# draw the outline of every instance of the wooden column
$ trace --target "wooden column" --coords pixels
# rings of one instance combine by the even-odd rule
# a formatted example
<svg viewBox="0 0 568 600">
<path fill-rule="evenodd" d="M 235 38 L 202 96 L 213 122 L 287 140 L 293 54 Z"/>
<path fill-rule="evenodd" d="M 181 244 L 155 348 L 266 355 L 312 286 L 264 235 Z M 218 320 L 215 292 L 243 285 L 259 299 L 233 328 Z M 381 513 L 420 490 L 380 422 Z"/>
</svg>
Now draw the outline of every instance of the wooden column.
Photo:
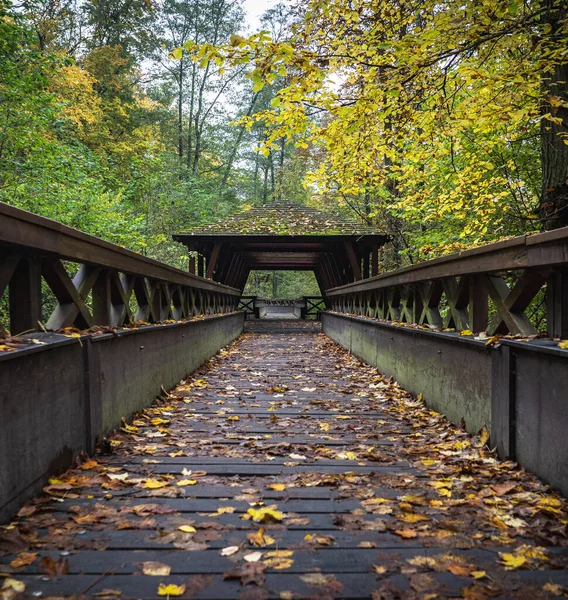
<svg viewBox="0 0 568 600">
<path fill-rule="evenodd" d="M 198 276 L 203 277 L 204 277 L 205 271 L 205 259 L 203 255 L 202 254 L 198 254 L 197 262 L 198 270 Z"/>
<path fill-rule="evenodd" d="M 196 260 L 194 255 L 190 255 L 189 260 L 189 272 L 192 274 L 196 274 Z"/>
<path fill-rule="evenodd" d="M 568 267 L 560 267 L 553 270 L 548 278 L 546 295 L 547 303 L 547 331 L 549 337 L 558 337 L 562 339 L 568 339 Z"/>
<path fill-rule="evenodd" d="M 362 275 L 364 279 L 368 279 L 370 276 L 370 255 L 368 250 L 367 248 L 364 252 L 363 257 L 363 271 Z"/>
<path fill-rule="evenodd" d="M 33 257 L 24 257 L 19 260 L 13 271 L 9 284 L 9 302 L 11 335 L 16 335 L 28 331 L 38 331 L 38 323 L 41 319 L 41 272 L 39 260 Z"/>
</svg>

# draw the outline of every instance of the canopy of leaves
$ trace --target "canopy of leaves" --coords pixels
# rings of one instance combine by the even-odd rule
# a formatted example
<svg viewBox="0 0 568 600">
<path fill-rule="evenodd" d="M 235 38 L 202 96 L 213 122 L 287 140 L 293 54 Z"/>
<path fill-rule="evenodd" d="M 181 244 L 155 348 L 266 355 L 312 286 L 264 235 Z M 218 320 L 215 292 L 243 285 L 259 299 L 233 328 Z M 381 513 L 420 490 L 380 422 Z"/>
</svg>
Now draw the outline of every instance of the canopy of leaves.
<svg viewBox="0 0 568 600">
<path fill-rule="evenodd" d="M 288 84 L 279 90 L 270 108 L 247 119 L 250 127 L 255 120 L 267 124 L 264 149 L 275 149 L 281 139 L 315 149 L 320 158 L 308 177 L 326 203 L 337 202 L 363 209 L 367 218 L 387 221 L 415 258 L 449 251 L 511 235 L 539 229 L 540 178 L 539 143 L 540 121 L 558 126 L 565 137 L 568 124 L 562 125 L 568 102 L 558 87 L 552 89 L 547 83 L 552 74 L 568 61 L 568 28 L 562 3 L 507 0 L 426 2 L 380 1 L 309 0 L 300 7 L 293 33 L 286 41 L 274 42 L 266 31 L 246 38 L 235 36 L 226 47 L 190 47 L 199 61 L 235 64 L 248 62 L 255 67 L 250 75 L 255 91 L 283 76 Z"/>
<path fill-rule="evenodd" d="M 376 233 L 371 226 L 362 223 L 343 219 L 338 216 L 295 203 L 282 201 L 255 207 L 250 205 L 243 211 L 221 221 L 191 230 L 189 233 L 200 234 L 246 234 L 269 235 L 347 235 Z"/>
</svg>

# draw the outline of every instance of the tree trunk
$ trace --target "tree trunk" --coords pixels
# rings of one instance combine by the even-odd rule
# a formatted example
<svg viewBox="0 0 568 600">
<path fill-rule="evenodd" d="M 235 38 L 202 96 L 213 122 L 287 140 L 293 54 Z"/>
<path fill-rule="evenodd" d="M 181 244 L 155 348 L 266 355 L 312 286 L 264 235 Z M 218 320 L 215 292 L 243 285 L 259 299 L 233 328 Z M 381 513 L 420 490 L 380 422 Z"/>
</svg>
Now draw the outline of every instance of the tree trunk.
<svg viewBox="0 0 568 600">
<path fill-rule="evenodd" d="M 568 108 L 553 105 L 560 101 L 568 103 L 568 63 L 564 62 L 554 66 L 553 72 L 543 78 L 542 115 L 550 114 L 556 122 L 543 118 L 540 125 L 541 143 L 542 190 L 539 210 L 544 229 L 554 229 L 568 225 L 568 143 Z M 557 0 L 544 0 L 547 10 L 542 22 L 550 26 L 548 36 L 554 41 L 562 38 L 562 21 L 568 17 L 568 11 L 562 3 Z"/>
</svg>

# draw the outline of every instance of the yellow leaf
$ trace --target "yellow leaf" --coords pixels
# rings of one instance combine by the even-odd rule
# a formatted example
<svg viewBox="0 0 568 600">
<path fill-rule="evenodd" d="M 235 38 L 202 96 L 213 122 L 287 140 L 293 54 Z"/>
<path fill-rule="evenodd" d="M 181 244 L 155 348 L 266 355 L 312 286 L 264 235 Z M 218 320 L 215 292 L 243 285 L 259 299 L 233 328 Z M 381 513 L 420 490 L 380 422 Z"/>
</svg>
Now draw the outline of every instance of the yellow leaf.
<svg viewBox="0 0 568 600">
<path fill-rule="evenodd" d="M 481 579 L 485 577 L 486 576 L 486 572 L 484 571 L 472 571 L 471 574 L 475 579 Z"/>
<path fill-rule="evenodd" d="M 486 426 L 484 425 L 479 432 L 479 440 L 478 444 L 475 444 L 479 447 L 481 447 L 487 444 L 490 438 L 490 434 Z"/>
<path fill-rule="evenodd" d="M 467 329 L 465 330 L 460 331 L 460 336 L 472 336 L 474 335 L 473 332 Z"/>
<path fill-rule="evenodd" d="M 185 533 L 192 533 L 196 532 L 196 530 L 193 526 L 189 525 L 181 525 L 183 526 L 179 526 L 178 529 L 179 530 Z"/>
<path fill-rule="evenodd" d="M 417 533 L 415 530 L 411 529 L 404 529 L 400 530 L 395 530 L 394 533 L 405 539 L 410 539 L 415 538 L 417 537 Z"/>
<path fill-rule="evenodd" d="M 171 567 L 166 564 L 154 561 L 146 561 L 141 563 L 144 575 L 153 576 L 166 576 L 170 575 L 171 571 Z"/>
<path fill-rule="evenodd" d="M 256 522 L 279 522 L 283 520 L 285 516 L 282 512 L 276 510 L 276 504 L 268 507 L 263 507 L 259 509 L 254 509 L 252 508 L 248 509 L 247 514 Z"/>
<path fill-rule="evenodd" d="M 275 551 L 267 552 L 264 557 L 263 563 L 267 568 L 271 568 L 279 570 L 285 569 L 291 567 L 294 561 L 290 558 L 293 554 L 293 552 L 288 550 L 279 550 Z"/>
<path fill-rule="evenodd" d="M 231 506 L 226 506 L 224 507 L 219 507 L 215 513 L 210 513 L 209 516 L 216 516 L 224 514 L 231 514 L 235 512 L 236 508 Z"/>
<path fill-rule="evenodd" d="M 176 481 L 176 485 L 181 487 L 184 486 L 191 486 L 196 484 L 197 482 L 197 480 L 184 479 L 177 482 Z"/>
<path fill-rule="evenodd" d="M 558 347 L 562 349 L 568 349 L 568 340 L 563 340 L 558 343 Z"/>
<path fill-rule="evenodd" d="M 167 482 L 162 481 L 154 479 L 147 479 L 145 483 L 142 487 L 149 489 L 157 489 L 165 487 L 169 485 L 169 483 Z"/>
<path fill-rule="evenodd" d="M 25 583 L 15 579 L 8 578 L 4 580 L 4 581 L 0 591 L 6 592 L 6 597 L 9 598 L 13 596 L 7 592 L 22 593 L 26 590 Z M 1 595 L 4 597 L 4 594 Z"/>
<path fill-rule="evenodd" d="M 84 470 L 88 470 L 92 469 L 98 465 L 98 462 L 94 460 L 87 460 L 81 465 L 81 469 Z"/>
<path fill-rule="evenodd" d="M 258 532 L 252 533 L 247 534 L 247 538 L 250 543 L 255 546 L 260 547 L 264 547 L 273 544 L 276 540 L 265 532 L 264 528 L 260 528 Z"/>
<path fill-rule="evenodd" d="M 329 431 L 330 429 L 330 424 L 325 422 L 317 422 L 318 427 L 323 431 Z"/>
<path fill-rule="evenodd" d="M 268 488 L 275 491 L 282 491 L 286 489 L 286 485 L 281 483 L 273 483 L 271 484 L 270 484 L 266 487 Z"/>
<path fill-rule="evenodd" d="M 403 521 L 407 523 L 416 523 L 422 521 L 429 521 L 428 517 L 421 515 L 413 513 L 402 513 L 398 518 Z"/>
<path fill-rule="evenodd" d="M 166 584 L 160 583 L 158 589 L 158 596 L 173 596 L 175 597 L 183 595 L 185 593 L 186 587 L 185 585 Z"/>
<path fill-rule="evenodd" d="M 523 566 L 526 561 L 526 557 L 509 553 L 499 553 L 500 558 L 502 563 L 506 569 L 511 570 L 517 569 Z"/>
<path fill-rule="evenodd" d="M 226 420 L 233 421 L 239 421 L 239 417 L 237 416 L 230 416 L 226 418 L 228 419 Z"/>
</svg>

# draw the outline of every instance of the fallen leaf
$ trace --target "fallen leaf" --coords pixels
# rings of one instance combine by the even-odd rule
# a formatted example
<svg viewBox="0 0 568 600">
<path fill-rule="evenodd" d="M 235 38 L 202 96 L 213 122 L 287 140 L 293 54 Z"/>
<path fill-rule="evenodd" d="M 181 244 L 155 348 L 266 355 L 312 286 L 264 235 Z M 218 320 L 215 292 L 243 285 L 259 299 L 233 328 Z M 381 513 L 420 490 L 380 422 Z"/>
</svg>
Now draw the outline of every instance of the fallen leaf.
<svg viewBox="0 0 568 600">
<path fill-rule="evenodd" d="M 245 585 L 252 583 L 260 586 L 264 584 L 265 580 L 264 570 L 267 568 L 262 562 L 251 562 L 238 566 L 222 575 L 222 580 L 231 579 L 240 579 L 241 585 Z"/>
<path fill-rule="evenodd" d="M 158 562 L 154 561 L 147 561 L 141 563 L 142 569 L 144 575 L 153 576 L 166 576 L 170 575 L 171 571 L 171 567 L 163 563 Z"/>
<path fill-rule="evenodd" d="M 88 460 L 81 464 L 81 469 L 84 470 L 88 470 L 92 469 L 98 465 L 98 462 L 95 460 Z"/>
<path fill-rule="evenodd" d="M 252 508 L 248 509 L 247 514 L 256 522 L 279 522 L 283 520 L 285 516 L 282 512 L 278 511 L 276 504 L 268 507 L 263 507 L 259 509 L 254 509 Z"/>
<path fill-rule="evenodd" d="M 246 555 L 243 557 L 245 561 L 250 562 L 257 562 L 262 558 L 263 554 L 263 553 L 258 551 Z"/>
<path fill-rule="evenodd" d="M 18 568 L 32 564 L 37 558 L 37 553 L 33 553 L 23 552 L 10 562 L 10 566 L 13 568 Z"/>
<path fill-rule="evenodd" d="M 193 526 L 189 525 L 181 525 L 183 526 L 179 526 L 178 529 L 179 530 L 185 533 L 194 533 L 197 531 L 196 530 Z"/>
<path fill-rule="evenodd" d="M 283 491 L 286 489 L 286 485 L 281 483 L 272 483 L 267 486 L 267 488 L 276 491 Z"/>
<path fill-rule="evenodd" d="M 403 529 L 401 530 L 394 530 L 394 533 L 405 539 L 411 539 L 416 538 L 418 534 L 415 530 L 411 529 Z"/>
<path fill-rule="evenodd" d="M 123 593 L 119 590 L 113 589 L 104 589 L 99 592 L 94 593 L 93 596 L 95 598 L 99 598 L 104 600 L 106 599 L 119 598 L 122 594 Z"/>
<path fill-rule="evenodd" d="M 67 574 L 69 569 L 68 563 L 68 559 L 65 557 L 60 557 L 56 562 L 52 557 L 48 556 L 43 556 L 40 561 L 38 568 L 38 572 L 42 573 L 52 578 L 58 576 Z"/>
<path fill-rule="evenodd" d="M 159 489 L 165 487 L 167 487 L 170 483 L 159 480 L 153 479 L 147 479 L 143 486 L 141 486 L 147 489 Z"/>
<path fill-rule="evenodd" d="M 184 479 L 177 482 L 176 481 L 176 485 L 181 487 L 190 486 L 197 484 L 197 480 L 194 480 Z"/>
<path fill-rule="evenodd" d="M 252 533 L 247 534 L 247 538 L 250 543 L 255 546 L 260 547 L 265 547 L 275 543 L 275 539 L 269 535 L 265 533 L 264 528 L 260 528 L 258 532 Z"/>
<path fill-rule="evenodd" d="M 239 552 L 239 546 L 230 546 L 222 549 L 219 553 L 222 556 L 230 556 Z"/>
<path fill-rule="evenodd" d="M 521 555 L 517 555 L 510 553 L 499 553 L 500 558 L 502 563 L 506 569 L 511 570 L 517 569 L 523 566 L 526 561 L 526 557 Z"/>
<path fill-rule="evenodd" d="M 172 596 L 174 597 L 181 596 L 185 593 L 186 589 L 185 584 L 180 585 L 160 583 L 158 589 L 158 596 Z"/>
</svg>

